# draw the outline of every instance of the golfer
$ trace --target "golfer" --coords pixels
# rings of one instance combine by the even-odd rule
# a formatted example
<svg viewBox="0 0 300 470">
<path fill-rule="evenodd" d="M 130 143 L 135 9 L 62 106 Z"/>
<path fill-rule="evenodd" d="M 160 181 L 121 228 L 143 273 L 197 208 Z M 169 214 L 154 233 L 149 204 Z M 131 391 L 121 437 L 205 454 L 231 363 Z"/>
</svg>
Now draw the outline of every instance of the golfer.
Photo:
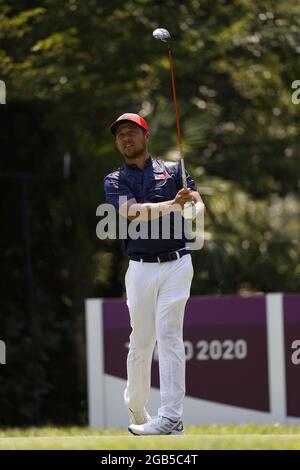
<svg viewBox="0 0 300 470">
<path fill-rule="evenodd" d="M 184 433 L 182 419 L 185 390 L 185 351 L 183 341 L 183 323 L 185 306 L 189 297 L 193 271 L 191 256 L 187 248 L 184 234 L 179 238 L 174 235 L 176 219 L 180 218 L 185 203 L 194 203 L 198 211 L 204 211 L 204 206 L 200 196 L 190 175 L 186 173 L 188 189 L 182 187 L 181 166 L 179 162 L 167 162 L 152 158 L 147 149 L 150 137 L 149 129 L 146 120 L 136 114 L 126 113 L 117 118 L 110 127 L 118 149 L 124 158 L 124 165 L 105 177 L 104 184 L 107 202 L 114 205 L 121 215 L 127 218 L 127 223 L 137 223 L 149 225 L 166 217 L 170 222 L 170 237 L 163 237 L 161 233 L 154 237 L 128 237 L 125 241 L 125 253 L 130 259 L 125 278 L 127 301 L 132 329 L 127 360 L 127 384 L 124 394 L 125 403 L 128 408 L 130 420 L 129 431 L 136 435 L 159 435 L 172 434 L 179 435 Z M 158 348 L 161 405 L 156 418 L 151 418 L 146 409 L 150 390 L 151 368 L 152 357 L 156 341 Z"/>
</svg>

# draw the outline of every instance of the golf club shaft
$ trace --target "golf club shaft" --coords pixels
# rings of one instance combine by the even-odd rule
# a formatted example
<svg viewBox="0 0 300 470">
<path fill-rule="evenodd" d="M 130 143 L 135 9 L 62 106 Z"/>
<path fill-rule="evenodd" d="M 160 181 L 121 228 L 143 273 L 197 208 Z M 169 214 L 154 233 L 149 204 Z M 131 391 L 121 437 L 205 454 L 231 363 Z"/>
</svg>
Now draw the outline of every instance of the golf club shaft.
<svg viewBox="0 0 300 470">
<path fill-rule="evenodd" d="M 183 147 L 181 137 L 180 122 L 179 117 L 179 113 L 176 94 L 175 78 L 174 76 L 173 63 L 171 47 L 168 44 L 168 55 L 170 67 L 171 74 L 171 78 L 173 94 L 173 100 L 176 117 L 176 125 L 177 129 L 178 141 L 180 156 L 182 172 L 182 178 L 183 188 L 187 188 L 186 174 L 185 171 L 184 156 Z"/>
</svg>

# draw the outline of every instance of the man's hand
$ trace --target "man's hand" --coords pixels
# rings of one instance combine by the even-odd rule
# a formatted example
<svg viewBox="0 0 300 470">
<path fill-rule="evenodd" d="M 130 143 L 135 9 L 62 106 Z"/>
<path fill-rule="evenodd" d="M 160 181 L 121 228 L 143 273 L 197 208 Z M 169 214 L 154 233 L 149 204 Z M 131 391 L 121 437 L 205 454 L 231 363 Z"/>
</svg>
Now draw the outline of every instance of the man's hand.
<svg viewBox="0 0 300 470">
<path fill-rule="evenodd" d="M 173 205 L 176 204 L 180 205 L 182 209 L 184 208 L 184 204 L 188 202 L 192 203 L 193 201 L 193 197 L 192 190 L 188 188 L 182 188 L 176 195 L 173 201 L 172 202 Z"/>
</svg>

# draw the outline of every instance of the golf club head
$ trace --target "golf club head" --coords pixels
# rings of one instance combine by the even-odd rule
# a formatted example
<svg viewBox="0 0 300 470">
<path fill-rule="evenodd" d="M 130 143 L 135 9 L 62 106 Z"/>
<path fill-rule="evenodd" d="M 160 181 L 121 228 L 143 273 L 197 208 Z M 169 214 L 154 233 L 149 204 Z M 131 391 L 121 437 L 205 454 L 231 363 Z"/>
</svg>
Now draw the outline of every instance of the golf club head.
<svg viewBox="0 0 300 470">
<path fill-rule="evenodd" d="M 162 28 L 158 28 L 154 30 L 152 34 L 155 39 L 161 41 L 166 42 L 171 39 L 171 36 L 167 29 Z"/>
</svg>

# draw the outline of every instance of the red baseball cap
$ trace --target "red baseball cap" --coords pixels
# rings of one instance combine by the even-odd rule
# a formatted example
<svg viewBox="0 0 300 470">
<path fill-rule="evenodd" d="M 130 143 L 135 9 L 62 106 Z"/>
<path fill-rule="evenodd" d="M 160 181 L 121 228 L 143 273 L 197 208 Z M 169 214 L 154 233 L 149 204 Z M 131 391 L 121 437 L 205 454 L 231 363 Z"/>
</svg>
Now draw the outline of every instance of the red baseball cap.
<svg viewBox="0 0 300 470">
<path fill-rule="evenodd" d="M 126 122 L 130 121 L 135 123 L 141 127 L 146 131 L 149 132 L 149 128 L 147 122 L 142 117 L 137 114 L 131 113 L 125 113 L 120 116 L 111 124 L 110 129 L 111 133 L 115 135 L 116 135 L 116 130 L 119 125 L 125 122 Z"/>
</svg>

